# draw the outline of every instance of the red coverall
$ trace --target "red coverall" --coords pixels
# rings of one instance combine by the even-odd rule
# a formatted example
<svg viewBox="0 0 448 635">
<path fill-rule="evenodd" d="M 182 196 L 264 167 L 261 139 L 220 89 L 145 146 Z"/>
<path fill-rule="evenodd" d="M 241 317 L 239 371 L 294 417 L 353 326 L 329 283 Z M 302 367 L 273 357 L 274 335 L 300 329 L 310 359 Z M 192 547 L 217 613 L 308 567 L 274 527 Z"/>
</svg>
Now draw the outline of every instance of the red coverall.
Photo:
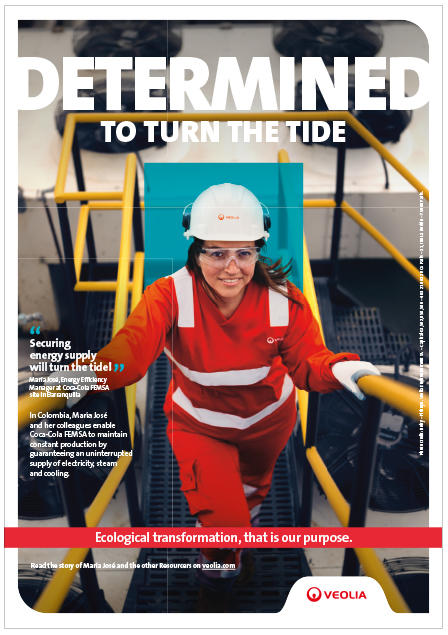
<svg viewBox="0 0 448 635">
<path fill-rule="evenodd" d="M 274 466 L 294 427 L 296 420 L 295 386 L 310 391 L 328 392 L 342 388 L 330 369 L 338 361 L 360 359 L 357 355 L 349 353 L 332 354 L 323 344 L 319 329 L 304 295 L 288 281 L 289 292 L 298 300 L 299 305 L 251 280 L 239 306 L 230 318 L 225 318 L 197 280 L 184 268 L 170 276 L 159 280 L 147 287 L 140 302 L 111 342 L 98 353 L 96 361 L 125 363 L 122 373 L 96 373 L 106 378 L 111 390 L 136 382 L 146 373 L 148 367 L 164 350 L 172 362 L 173 376 L 165 402 L 165 410 L 168 420 L 167 434 L 179 465 L 181 485 L 191 512 L 203 526 L 250 526 L 270 488 Z M 206 560 L 239 563 L 239 550 L 202 549 L 202 553 Z"/>
</svg>

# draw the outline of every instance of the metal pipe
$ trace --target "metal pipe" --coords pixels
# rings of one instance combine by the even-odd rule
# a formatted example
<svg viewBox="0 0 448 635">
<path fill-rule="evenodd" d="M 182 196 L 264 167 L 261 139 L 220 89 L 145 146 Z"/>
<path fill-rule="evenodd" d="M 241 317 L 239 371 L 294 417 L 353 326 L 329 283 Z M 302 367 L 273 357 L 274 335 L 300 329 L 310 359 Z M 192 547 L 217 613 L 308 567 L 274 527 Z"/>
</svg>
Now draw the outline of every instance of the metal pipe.
<svg viewBox="0 0 448 635">
<path fill-rule="evenodd" d="M 136 252 L 138 251 L 143 252 L 144 250 L 143 223 L 142 225 L 142 212 L 140 203 L 140 199 L 137 173 L 136 172 L 135 180 L 133 217 L 133 224 L 134 246 Z"/>
<path fill-rule="evenodd" d="M 75 343 L 75 349 L 80 350 L 84 348 L 85 340 L 84 331 L 82 330 L 80 320 L 76 318 L 81 314 L 79 301 L 74 293 L 74 286 L 76 282 L 76 276 L 74 264 L 74 256 L 70 225 L 68 215 L 67 205 L 65 202 L 57 204 L 60 227 L 64 252 L 64 270 L 66 289 L 66 299 L 69 305 L 70 325 L 70 330 Z"/>
<path fill-rule="evenodd" d="M 112 280 L 112 281 L 105 280 L 107 281 L 83 281 L 77 282 L 74 288 L 75 291 L 84 291 L 106 292 L 115 291 L 117 288 L 117 282 Z M 132 290 L 132 282 L 128 282 L 128 291 Z"/>
<path fill-rule="evenodd" d="M 74 250 L 74 263 L 76 282 L 79 283 L 80 279 L 84 248 L 89 216 L 89 206 L 85 204 L 81 206 L 78 218 L 77 234 L 76 234 Z"/>
<path fill-rule="evenodd" d="M 118 430 L 126 433 L 124 451 L 133 453 L 134 434 L 131 437 L 126 394 L 124 389 L 115 390 L 114 399 L 117 427 Z M 132 526 L 142 526 L 143 523 L 140 511 L 134 467 L 134 464 L 131 460 L 125 475 L 125 484 L 127 495 L 127 499 L 130 522 Z"/>
<path fill-rule="evenodd" d="M 375 579 L 381 586 L 392 609 L 397 612 L 411 612 L 408 606 L 387 570 L 379 559 L 374 550 L 369 548 L 354 548 L 355 552 L 366 575 Z M 347 526 L 350 512 L 350 507 L 338 488 L 328 471 L 316 448 L 314 447 L 306 450 L 306 455 L 313 468 L 314 473 L 326 495 L 329 502 L 340 522 L 342 526 Z"/>
<path fill-rule="evenodd" d="M 82 191 L 85 190 L 85 184 L 79 147 L 77 130 L 75 129 L 72 146 L 72 154 L 78 190 Z M 89 264 L 95 264 L 97 259 L 96 254 L 96 250 L 94 238 L 92 222 L 90 216 L 87 221 L 86 234 L 86 238 L 89 262 Z M 81 205 L 86 204 L 88 201 L 81 201 Z"/>
<path fill-rule="evenodd" d="M 145 260 L 144 256 L 144 252 L 138 250 L 135 254 L 133 269 L 132 291 L 131 302 L 131 312 L 136 307 L 142 296 L 143 285 L 144 271 L 144 264 Z"/>
<path fill-rule="evenodd" d="M 81 201 L 85 200 L 89 201 L 94 200 L 121 200 L 123 196 L 123 192 L 113 192 L 107 191 L 103 192 L 85 191 L 79 191 L 77 192 L 63 192 L 57 197 L 55 193 L 55 200 L 57 203 L 71 200 L 74 201 Z"/>
<path fill-rule="evenodd" d="M 303 233 L 302 245 L 303 249 L 303 292 L 310 305 L 313 316 L 317 320 L 322 338 L 324 342 L 324 335 L 319 312 L 310 263 L 305 233 Z M 306 436 L 307 423 L 308 401 L 309 399 L 307 391 L 296 389 L 297 398 L 299 409 L 303 443 L 305 444 Z M 278 152 L 278 163 L 290 163 L 289 155 L 286 150 L 282 149 Z M 328 200 L 315 200 L 316 206 L 335 206 L 334 201 Z"/>
<path fill-rule="evenodd" d="M 343 144 L 338 145 L 337 152 L 336 182 L 335 199 L 335 208 L 333 214 L 333 222 L 330 257 L 331 265 L 331 271 L 330 282 L 335 286 L 338 276 L 338 264 L 340 241 L 342 226 L 342 213 L 341 206 L 344 196 L 344 183 L 346 146 L 344 142 Z"/>
<path fill-rule="evenodd" d="M 64 565 L 72 563 L 75 565 L 72 571 L 68 569 L 63 568 L 56 570 L 53 576 L 44 589 L 33 608 L 38 611 L 43 612 L 57 612 L 62 605 L 77 572 L 76 565 L 84 560 L 90 548 L 72 548 L 67 553 L 63 561 Z M 121 481 L 133 457 L 123 455 L 118 458 L 117 465 L 111 470 L 92 503 L 85 514 L 86 527 L 94 527 L 98 525 L 110 501 Z"/>
<path fill-rule="evenodd" d="M 337 205 L 333 199 L 303 199 L 303 208 L 333 208 Z"/>
<path fill-rule="evenodd" d="M 347 123 L 374 149 L 404 177 L 418 192 L 422 192 L 424 197 L 429 201 L 429 191 L 404 165 L 399 162 L 371 132 L 362 124 L 358 120 L 352 113 L 346 111 L 344 119 Z"/>
<path fill-rule="evenodd" d="M 303 527 L 311 527 L 312 510 L 313 488 L 313 473 L 311 465 L 309 461 L 305 461 L 303 467 L 303 471 L 302 494 L 299 524 Z M 316 445 L 317 437 L 319 414 L 319 393 L 311 392 L 309 395 L 309 402 L 307 416 L 307 421 L 305 447 L 305 451 L 310 448 Z"/>
<path fill-rule="evenodd" d="M 72 146 L 76 123 L 75 117 L 73 113 L 69 113 L 66 117 L 59 163 L 54 193 L 56 203 L 62 203 L 66 201 L 64 192 L 67 174 L 71 148 Z"/>
<path fill-rule="evenodd" d="M 427 393 L 421 393 L 416 389 L 397 381 L 383 376 L 371 375 L 367 375 L 357 380 L 359 388 L 366 394 L 381 400 L 401 412 L 418 421 L 423 420 L 426 425 L 429 423 L 429 399 Z"/>
<path fill-rule="evenodd" d="M 397 261 L 400 266 L 404 269 L 414 278 L 420 283 L 420 274 L 417 268 L 413 266 L 407 258 L 380 232 L 355 209 L 345 201 L 343 201 L 341 207 L 344 212 L 349 216 L 359 225 L 375 240 Z M 429 279 L 422 275 L 422 281 L 426 290 L 429 290 Z"/>
<path fill-rule="evenodd" d="M 18 428 L 19 430 L 27 426 L 30 420 L 30 413 L 38 412 L 39 410 L 46 411 L 54 411 L 62 409 L 65 405 L 66 401 L 66 397 L 32 397 L 29 395 L 21 395 L 18 400 Z M 144 270 L 144 253 L 136 252 L 135 258 L 132 283 L 129 283 L 129 290 L 132 290 L 131 303 L 131 310 L 133 310 L 138 303 L 142 295 L 143 278 Z M 126 392 L 127 398 L 132 444 L 134 434 L 133 425 L 135 409 L 135 402 L 136 384 L 126 387 Z M 115 290 L 116 286 L 116 282 L 99 282 L 98 285 L 114 285 L 109 288 L 91 287 L 85 290 Z M 79 283 L 79 284 L 91 285 L 98 284 L 93 282 Z"/>
<path fill-rule="evenodd" d="M 112 335 L 115 335 L 118 330 L 123 326 L 126 318 L 128 302 L 128 291 L 131 248 L 132 223 L 134 194 L 136 171 L 136 158 L 135 154 L 128 154 L 126 161 L 125 174 L 123 192 L 123 205 L 121 231 L 120 249 L 117 278 L 117 288 L 116 292 Z"/>
<path fill-rule="evenodd" d="M 70 470 L 69 478 L 58 478 L 67 518 L 70 527 L 85 527 L 85 519 L 83 509 L 83 505 L 79 483 L 79 477 L 75 470 Z M 103 599 L 103 595 L 99 586 L 95 568 L 80 568 L 79 573 L 83 589 L 87 597 L 90 610 L 94 612 L 101 611 Z M 85 559 L 89 564 L 94 564 L 92 551 L 89 549 Z"/>
<path fill-rule="evenodd" d="M 24 394 L 19 397 L 18 402 L 18 429 L 20 430 L 26 427 L 29 423 L 31 419 L 31 414 L 39 412 L 40 410 L 45 411 L 50 411 L 61 410 L 66 404 L 66 397 L 33 397 L 29 394 Z"/>
<path fill-rule="evenodd" d="M 367 413 L 363 420 L 358 445 L 356 462 L 350 502 L 350 514 L 348 527 L 364 527 L 366 518 L 376 460 L 377 438 L 383 406 L 382 402 L 373 397 L 369 397 L 367 407 Z M 347 548 L 345 552 L 342 576 L 352 576 L 359 575 L 359 562 L 352 548 Z"/>
</svg>

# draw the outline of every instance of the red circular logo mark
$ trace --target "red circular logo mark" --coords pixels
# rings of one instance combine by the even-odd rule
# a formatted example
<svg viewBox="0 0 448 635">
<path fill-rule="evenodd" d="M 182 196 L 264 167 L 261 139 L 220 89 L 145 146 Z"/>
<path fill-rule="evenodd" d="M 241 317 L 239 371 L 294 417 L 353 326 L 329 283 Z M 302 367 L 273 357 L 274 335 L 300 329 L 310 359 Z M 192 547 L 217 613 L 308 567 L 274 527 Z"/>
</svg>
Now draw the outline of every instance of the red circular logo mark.
<svg viewBox="0 0 448 635">
<path fill-rule="evenodd" d="M 218 217 L 219 220 L 224 220 L 224 214 L 219 214 Z"/>
<path fill-rule="evenodd" d="M 322 593 L 320 589 L 317 587 L 312 587 L 307 590 L 307 598 L 312 602 L 317 602 L 322 597 Z"/>
</svg>

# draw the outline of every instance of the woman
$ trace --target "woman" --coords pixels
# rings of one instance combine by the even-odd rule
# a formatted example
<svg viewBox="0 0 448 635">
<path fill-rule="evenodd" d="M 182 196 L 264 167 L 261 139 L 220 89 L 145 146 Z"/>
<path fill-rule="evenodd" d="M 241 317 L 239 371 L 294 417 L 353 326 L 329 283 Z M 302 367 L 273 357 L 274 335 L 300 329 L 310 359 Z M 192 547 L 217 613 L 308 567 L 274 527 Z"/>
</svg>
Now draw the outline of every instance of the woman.
<svg viewBox="0 0 448 635">
<path fill-rule="evenodd" d="M 147 287 L 139 304 L 111 342 L 97 354 L 97 361 L 125 363 L 122 373 L 97 373 L 107 378 L 110 390 L 133 383 L 144 376 L 149 365 L 164 351 L 172 363 L 173 376 L 165 402 L 165 410 L 168 420 L 167 435 L 179 465 L 181 485 L 191 512 L 202 526 L 249 526 L 256 523 L 260 507 L 269 490 L 275 463 L 293 430 L 296 420 L 295 386 L 308 391 L 330 392 L 345 387 L 364 399 L 354 379 L 366 374 L 379 374 L 375 367 L 351 353 L 334 354 L 324 346 L 318 326 L 302 293 L 286 279 L 289 270 L 278 263 L 270 264 L 260 256 L 260 250 L 269 236 L 269 216 L 252 193 L 242 186 L 225 183 L 208 188 L 194 202 L 190 212 L 184 212 L 185 237 L 195 237 L 189 249 L 186 267 Z M 240 550 L 202 549 L 201 562 L 215 561 L 235 564 L 235 570 L 201 572 L 203 583 L 228 588 L 241 570 Z"/>
</svg>

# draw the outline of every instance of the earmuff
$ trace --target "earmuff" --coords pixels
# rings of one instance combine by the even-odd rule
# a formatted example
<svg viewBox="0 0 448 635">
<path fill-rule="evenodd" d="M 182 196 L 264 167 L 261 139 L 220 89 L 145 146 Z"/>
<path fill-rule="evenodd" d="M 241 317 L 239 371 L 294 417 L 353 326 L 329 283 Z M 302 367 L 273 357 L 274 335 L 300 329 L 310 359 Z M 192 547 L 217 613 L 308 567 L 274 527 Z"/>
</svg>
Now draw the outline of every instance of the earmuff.
<svg viewBox="0 0 448 635">
<path fill-rule="evenodd" d="M 191 222 L 191 210 L 193 203 L 188 203 L 185 207 L 183 211 L 182 218 L 182 226 L 183 226 L 185 230 L 189 230 Z"/>
<path fill-rule="evenodd" d="M 271 226 L 271 220 L 269 210 L 265 204 L 261 202 L 259 203 L 262 205 L 263 211 L 263 218 L 264 230 L 268 232 Z"/>
</svg>

